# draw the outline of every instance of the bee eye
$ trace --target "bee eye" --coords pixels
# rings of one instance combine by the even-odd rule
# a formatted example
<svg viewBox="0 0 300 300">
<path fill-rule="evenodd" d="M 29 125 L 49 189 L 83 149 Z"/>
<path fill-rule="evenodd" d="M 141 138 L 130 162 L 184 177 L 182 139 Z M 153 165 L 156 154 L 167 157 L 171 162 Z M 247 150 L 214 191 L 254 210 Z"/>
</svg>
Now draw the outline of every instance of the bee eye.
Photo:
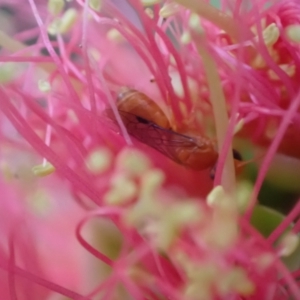
<svg viewBox="0 0 300 300">
<path fill-rule="evenodd" d="M 239 161 L 243 161 L 243 159 L 241 155 L 237 150 L 233 149 L 233 155 L 234 159 Z"/>
<path fill-rule="evenodd" d="M 141 117 L 137 116 L 136 117 L 136 118 L 139 123 L 147 124 L 151 123 L 149 121 Z"/>
</svg>

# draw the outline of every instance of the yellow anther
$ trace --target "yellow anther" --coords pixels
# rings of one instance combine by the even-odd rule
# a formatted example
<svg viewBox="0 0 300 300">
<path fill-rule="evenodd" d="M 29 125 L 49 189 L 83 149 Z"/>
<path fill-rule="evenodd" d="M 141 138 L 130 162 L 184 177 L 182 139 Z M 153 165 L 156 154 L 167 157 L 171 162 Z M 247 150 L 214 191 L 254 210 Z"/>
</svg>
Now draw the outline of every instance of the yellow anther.
<svg viewBox="0 0 300 300">
<path fill-rule="evenodd" d="M 181 6 L 176 3 L 171 3 L 164 4 L 162 8 L 160 10 L 159 15 L 163 18 L 167 18 L 179 12 L 181 7 Z"/>
<path fill-rule="evenodd" d="M 4 63 L 1 63 L 0 66 L 0 83 L 2 83 L 4 84 L 11 81 L 12 80 L 17 76 L 19 75 L 22 70 L 23 69 L 24 69 L 25 64 L 21 63 L 15 63 L 8 62 Z"/>
<path fill-rule="evenodd" d="M 39 80 L 38 82 L 38 86 L 39 90 L 46 93 L 50 91 L 51 90 L 51 86 L 49 82 L 45 80 Z"/>
<path fill-rule="evenodd" d="M 70 30 L 71 30 L 74 24 L 75 24 L 78 17 L 78 13 L 76 9 L 72 8 L 70 8 L 65 12 L 60 20 L 59 27 L 59 32 L 62 34 L 66 33 Z"/>
<path fill-rule="evenodd" d="M 280 256 L 285 257 L 289 256 L 294 253 L 294 252 L 299 244 L 299 236 L 298 236 L 295 234 L 290 232 L 283 237 L 280 242 L 280 249 L 281 247 L 279 254 Z"/>
<path fill-rule="evenodd" d="M 201 221 L 202 217 L 204 216 L 203 211 L 200 210 L 196 204 L 197 203 L 191 202 L 185 202 L 179 204 L 175 206 L 170 210 L 171 218 L 171 219 L 175 221 L 176 225 L 180 227 L 187 224 L 191 224 L 197 221 L 197 222 Z"/>
<path fill-rule="evenodd" d="M 260 21 L 261 28 L 264 28 L 262 29 L 266 28 L 266 18 L 262 18 Z M 252 32 L 256 35 L 257 35 L 258 29 L 257 31 L 257 26 L 256 24 L 250 28 Z"/>
<path fill-rule="evenodd" d="M 113 28 L 109 30 L 106 35 L 109 40 L 116 42 L 120 42 L 124 41 L 124 37 L 122 35 L 117 29 Z"/>
<path fill-rule="evenodd" d="M 32 172 L 33 172 L 35 176 L 42 177 L 47 176 L 51 174 L 55 171 L 55 167 L 51 164 L 48 162 L 45 164 L 43 164 L 35 166 L 32 168 Z"/>
<path fill-rule="evenodd" d="M 120 205 L 124 204 L 133 199 L 136 195 L 138 190 L 136 185 L 135 182 L 123 176 L 116 178 L 114 178 L 112 184 L 112 188 L 106 193 L 104 197 L 104 201 L 108 204 L 113 205 Z"/>
<path fill-rule="evenodd" d="M 279 29 L 275 23 L 272 23 L 266 27 L 263 32 L 263 36 L 264 42 L 266 46 L 272 46 L 277 42 L 280 35 Z"/>
<path fill-rule="evenodd" d="M 60 19 L 56 19 L 52 21 L 48 26 L 47 30 L 49 34 L 54 36 L 55 35 L 58 33 L 59 33 L 59 31 Z"/>
<path fill-rule="evenodd" d="M 240 212 L 244 212 L 248 205 L 253 188 L 252 184 L 248 181 L 241 181 L 237 186 L 236 194 L 235 196 L 237 205 Z"/>
<path fill-rule="evenodd" d="M 253 260 L 256 266 L 257 270 L 260 270 L 260 272 L 265 272 L 265 270 L 271 266 L 274 262 L 275 261 L 275 257 L 273 253 L 263 253 L 253 259 Z"/>
<path fill-rule="evenodd" d="M 296 69 L 295 65 L 294 64 L 290 65 L 287 64 L 283 64 L 278 66 L 290 77 L 293 77 L 295 75 Z M 277 74 L 274 70 L 268 70 L 268 75 L 270 79 L 275 80 L 279 80 L 279 78 Z"/>
<path fill-rule="evenodd" d="M 95 174 L 104 172 L 108 170 L 111 165 L 113 157 L 112 153 L 106 148 L 100 148 L 95 150 L 89 154 L 86 160 L 86 163 L 90 171 Z"/>
<path fill-rule="evenodd" d="M 141 3 L 145 6 L 149 6 L 157 4 L 161 2 L 160 0 L 141 0 Z"/>
<path fill-rule="evenodd" d="M 260 69 L 265 68 L 267 65 L 265 61 L 265 60 L 259 52 L 252 61 L 251 64 L 254 67 L 252 68 Z M 278 62 L 279 58 L 279 55 L 277 50 L 276 50 L 272 47 L 267 47 L 268 49 L 269 54 L 274 61 L 274 62 Z"/>
<path fill-rule="evenodd" d="M 195 282 L 192 282 L 187 285 L 184 291 L 184 295 L 188 298 L 187 299 L 206 300 L 213 300 L 213 294 L 210 287 L 206 286 L 206 285 Z"/>
<path fill-rule="evenodd" d="M 140 194 L 141 199 L 147 199 L 151 200 L 151 198 L 153 195 L 163 183 L 165 179 L 165 175 L 163 171 L 158 169 L 152 169 L 143 174 L 141 180 L 141 196 Z"/>
<path fill-rule="evenodd" d="M 180 40 L 182 44 L 186 44 L 190 43 L 192 39 L 191 36 L 190 32 L 188 31 L 184 31 L 180 38 Z"/>
<path fill-rule="evenodd" d="M 145 13 L 152 19 L 154 17 L 154 13 L 152 9 L 148 7 L 145 9 Z"/>
<path fill-rule="evenodd" d="M 213 249 L 224 251 L 231 247 L 235 244 L 238 237 L 238 225 L 235 216 L 232 216 L 225 214 L 218 213 L 212 217 L 214 218 L 213 222 L 207 230 L 202 234 L 202 238 L 208 246 L 209 245 Z"/>
<path fill-rule="evenodd" d="M 89 5 L 92 9 L 96 11 L 100 11 L 100 10 L 102 6 L 103 0 L 89 0 Z"/>
<path fill-rule="evenodd" d="M 204 33 L 201 23 L 201 20 L 198 14 L 194 13 L 193 12 L 190 16 L 189 21 L 188 23 L 190 28 L 197 33 L 202 34 Z"/>
<path fill-rule="evenodd" d="M 212 206 L 217 203 L 221 201 L 226 197 L 225 192 L 222 186 L 216 186 L 208 195 L 206 200 L 207 204 L 207 205 Z"/>
<path fill-rule="evenodd" d="M 78 13 L 76 9 L 72 8 L 71 8 L 66 11 L 65 12 L 60 19 L 55 19 L 48 27 L 48 33 L 52 35 L 55 35 L 59 33 L 62 34 L 66 33 L 72 28 L 76 21 L 78 16 Z"/>
<path fill-rule="evenodd" d="M 288 39 L 292 42 L 296 43 L 300 43 L 300 25 L 298 24 L 292 24 L 294 25 L 290 25 L 285 28 L 285 33 Z"/>
<path fill-rule="evenodd" d="M 59 14 L 63 11 L 64 7 L 65 3 L 64 5 L 64 0 L 49 0 L 48 3 L 48 11 L 54 16 L 58 15 Z"/>
<path fill-rule="evenodd" d="M 196 265 L 190 261 L 188 265 L 187 275 L 189 278 L 187 285 L 184 292 L 185 296 L 189 299 L 209 300 L 213 299 L 212 285 L 218 281 L 219 275 L 219 271 L 216 265 L 212 263 L 211 264 L 207 263 L 206 265 Z"/>
<path fill-rule="evenodd" d="M 246 271 L 241 268 L 237 267 L 224 274 L 224 276 L 221 276 L 217 282 L 219 291 L 224 296 L 230 293 L 235 290 L 235 291 L 244 296 L 248 296 L 252 294 L 255 290 L 255 286 L 252 281 L 250 281 L 247 277 Z"/>
<path fill-rule="evenodd" d="M 129 175 L 133 176 L 137 176 L 141 175 L 149 169 L 151 165 L 151 163 L 147 156 L 146 156 L 141 152 L 137 150 L 128 148 L 123 149 L 118 155 L 116 159 L 116 167 L 119 169 L 123 170 Z"/>
<path fill-rule="evenodd" d="M 235 134 L 236 134 L 241 131 L 241 130 L 244 126 L 245 122 L 244 118 L 242 118 L 235 124 L 234 133 Z"/>
</svg>

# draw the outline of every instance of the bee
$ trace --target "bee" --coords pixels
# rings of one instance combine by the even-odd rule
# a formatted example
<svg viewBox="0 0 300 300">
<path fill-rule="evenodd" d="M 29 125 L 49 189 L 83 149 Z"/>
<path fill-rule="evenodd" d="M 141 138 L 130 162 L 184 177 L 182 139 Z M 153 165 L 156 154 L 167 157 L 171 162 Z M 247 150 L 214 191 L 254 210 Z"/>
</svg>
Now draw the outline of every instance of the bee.
<svg viewBox="0 0 300 300">
<path fill-rule="evenodd" d="M 170 129 L 171 125 L 167 117 L 161 108 L 151 99 L 146 95 L 136 90 L 127 88 L 123 88 L 120 92 L 117 98 L 117 106 L 118 110 L 123 112 L 127 112 L 145 119 L 163 128 Z"/>
<path fill-rule="evenodd" d="M 234 166 L 236 174 L 239 175 L 242 171 L 245 164 L 249 162 L 243 162 L 243 159 L 241 155 L 237 150 L 233 149 L 232 148 L 232 153 L 234 160 Z M 210 176 L 213 180 L 215 177 L 216 169 L 216 165 L 215 165 L 211 168 L 210 172 Z"/>
<path fill-rule="evenodd" d="M 124 89 L 119 95 L 117 99 L 117 107 L 125 126 L 129 134 L 141 142 L 157 150 L 177 163 L 194 170 L 202 170 L 214 166 L 218 158 L 218 154 L 215 148 L 215 144 L 209 138 L 198 136 L 190 136 L 183 133 L 176 132 L 172 130 L 170 122 L 164 113 L 158 105 L 146 95 L 133 89 Z"/>
</svg>

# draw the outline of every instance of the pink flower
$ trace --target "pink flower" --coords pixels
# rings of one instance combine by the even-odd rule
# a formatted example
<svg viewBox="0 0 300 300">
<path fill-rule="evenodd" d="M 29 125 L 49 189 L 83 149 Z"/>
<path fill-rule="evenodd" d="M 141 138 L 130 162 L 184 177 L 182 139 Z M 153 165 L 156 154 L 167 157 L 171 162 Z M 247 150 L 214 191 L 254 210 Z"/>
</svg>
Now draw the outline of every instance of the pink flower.
<svg viewBox="0 0 300 300">
<path fill-rule="evenodd" d="M 3 277 L 1 288 L 7 299 L 44 299 L 58 295 L 74 299 L 226 299 L 300 299 L 298 241 L 300 208 L 299 203 L 284 217 L 271 209 L 258 205 L 257 199 L 266 174 L 272 172 L 272 162 L 277 152 L 299 159 L 298 131 L 299 91 L 299 5 L 294 1 L 278 1 L 266 8 L 263 0 L 247 9 L 239 3 L 223 2 L 221 11 L 200 0 L 155 1 L 143 6 L 142 1 L 77 1 L 66 6 L 59 0 L 49 0 L 47 7 L 29 0 L 25 11 L 21 1 L 11 5 L 14 11 L 23 11 L 25 20 L 34 17 L 35 29 L 13 20 L 19 26 L 8 26 L 12 36 L 0 32 L 2 70 L 0 91 L 1 167 L 3 178 L 0 182 L 3 193 L 1 227 L 2 246 L 0 260 Z M 251 142 L 253 151 L 261 145 L 264 158 L 254 184 L 247 173 L 242 178 L 235 175 L 243 163 L 232 157 L 232 144 L 239 140 L 237 144 L 242 150 Z M 120 91 L 133 91 L 129 100 Z M 295 175 L 290 181 L 294 188 L 299 181 Z M 28 39 L 38 41 L 28 46 L 22 42 Z M 214 181 L 209 175 L 215 169 Z"/>
</svg>

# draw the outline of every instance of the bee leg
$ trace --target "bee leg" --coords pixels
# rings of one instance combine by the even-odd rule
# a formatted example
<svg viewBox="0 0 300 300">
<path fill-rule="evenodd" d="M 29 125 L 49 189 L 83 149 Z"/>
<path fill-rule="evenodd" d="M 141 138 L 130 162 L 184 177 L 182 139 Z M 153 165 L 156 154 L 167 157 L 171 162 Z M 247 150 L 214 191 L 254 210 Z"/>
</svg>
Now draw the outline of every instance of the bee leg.
<svg viewBox="0 0 300 300">
<path fill-rule="evenodd" d="M 235 161 L 243 161 L 243 159 L 241 155 L 237 150 L 233 149 L 233 157 Z M 213 180 L 215 177 L 216 167 L 216 163 L 210 171 L 210 178 Z"/>
</svg>

